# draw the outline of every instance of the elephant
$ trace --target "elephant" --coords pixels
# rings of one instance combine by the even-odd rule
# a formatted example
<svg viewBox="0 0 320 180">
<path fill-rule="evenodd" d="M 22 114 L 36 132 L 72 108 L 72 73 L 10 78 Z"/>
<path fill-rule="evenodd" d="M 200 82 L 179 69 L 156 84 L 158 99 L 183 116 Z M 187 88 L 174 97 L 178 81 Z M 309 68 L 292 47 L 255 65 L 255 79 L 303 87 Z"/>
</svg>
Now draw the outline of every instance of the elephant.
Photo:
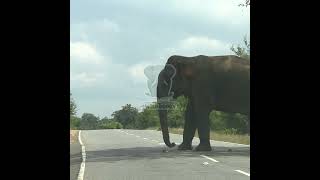
<svg viewBox="0 0 320 180">
<path fill-rule="evenodd" d="M 185 113 L 185 119 L 183 134 L 183 142 L 178 146 L 178 150 L 192 150 L 192 142 L 197 128 L 200 141 L 199 145 L 195 149 L 195 151 L 212 151 L 210 140 L 209 114 L 213 110 L 232 113 L 239 113 L 248 116 L 250 128 L 250 61 L 234 55 L 214 56 L 209 56 L 201 55 L 190 57 L 174 55 L 169 57 L 164 67 L 158 75 L 157 94 L 158 111 L 163 139 L 165 144 L 170 148 L 175 146 L 175 143 L 171 143 L 170 140 L 167 122 L 167 110 L 165 101 L 171 101 L 180 96 L 185 96 L 188 100 Z"/>
</svg>

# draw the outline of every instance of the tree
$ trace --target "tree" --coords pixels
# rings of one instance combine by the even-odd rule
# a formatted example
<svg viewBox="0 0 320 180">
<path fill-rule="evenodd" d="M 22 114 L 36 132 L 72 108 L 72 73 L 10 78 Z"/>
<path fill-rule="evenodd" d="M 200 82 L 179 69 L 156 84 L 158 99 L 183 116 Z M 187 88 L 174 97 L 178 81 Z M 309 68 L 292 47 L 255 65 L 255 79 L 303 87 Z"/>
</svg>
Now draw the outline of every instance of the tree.
<svg viewBox="0 0 320 180">
<path fill-rule="evenodd" d="M 97 129 L 98 125 L 99 118 L 94 115 L 90 113 L 84 113 L 81 118 L 80 123 L 80 128 L 83 129 L 89 130 L 90 129 Z"/>
<path fill-rule="evenodd" d="M 160 122 L 157 109 L 156 110 L 157 105 L 158 104 L 154 103 L 153 104 L 146 106 L 138 115 L 135 125 L 136 128 L 141 129 L 145 129 L 149 127 L 158 127 L 160 126 Z"/>
<path fill-rule="evenodd" d="M 240 6 L 246 6 L 244 7 L 250 6 L 250 0 L 245 0 L 245 3 L 242 3 L 238 5 Z"/>
<path fill-rule="evenodd" d="M 179 96 L 181 97 L 178 97 L 175 103 L 173 108 L 168 111 L 168 126 L 171 127 L 184 127 L 184 123 L 186 107 L 188 102 L 188 99 L 183 96 Z"/>
<path fill-rule="evenodd" d="M 244 42 L 244 47 L 243 45 L 239 45 L 239 44 L 235 47 L 233 44 L 230 49 L 236 54 L 234 55 L 236 55 L 242 58 L 250 60 L 250 42 L 247 38 L 246 35 L 243 40 Z"/>
<path fill-rule="evenodd" d="M 243 45 L 239 45 L 239 44 L 235 47 L 233 44 L 230 49 L 236 54 L 234 55 L 236 55 L 242 58 L 250 60 L 250 40 L 246 38 L 248 37 L 246 36 L 244 36 L 244 41 L 243 39 L 244 45 L 243 47 Z M 244 7 L 250 6 L 250 0 L 245 0 L 245 3 L 241 4 L 238 5 L 240 6 L 246 6 Z"/>
<path fill-rule="evenodd" d="M 81 119 L 75 116 L 70 116 L 70 128 L 76 130 L 76 129 L 80 129 L 80 123 Z"/>
<path fill-rule="evenodd" d="M 131 106 L 131 104 L 127 104 L 124 106 L 122 106 L 122 109 L 114 112 L 112 114 L 113 119 L 118 122 L 122 124 L 124 128 L 128 128 L 127 129 L 131 128 L 135 128 L 135 122 L 137 118 L 138 114 L 138 112 L 137 108 Z"/>
<path fill-rule="evenodd" d="M 99 129 L 122 129 L 123 127 L 121 123 L 114 121 L 107 121 L 109 122 L 104 122 L 99 124 Z"/>
<path fill-rule="evenodd" d="M 70 92 L 70 116 L 72 116 L 76 115 L 77 109 L 76 103 L 75 102 L 73 98 L 72 99 L 72 95 Z"/>
<path fill-rule="evenodd" d="M 73 98 L 72 99 L 72 95 L 70 92 L 70 128 L 73 129 L 79 129 L 80 127 L 80 118 L 76 117 L 77 107 L 75 102 Z"/>
<path fill-rule="evenodd" d="M 102 118 L 102 119 L 98 121 L 97 129 L 119 129 L 123 128 L 122 124 L 106 117 Z"/>
<path fill-rule="evenodd" d="M 240 134 L 248 133 L 248 117 L 239 113 L 228 113 L 224 114 L 226 121 L 226 129 L 236 129 L 237 131 L 237 133 L 242 133 Z"/>
<path fill-rule="evenodd" d="M 218 131 L 226 129 L 227 125 L 226 124 L 226 120 L 223 115 L 224 113 L 222 112 L 213 110 L 210 114 L 209 117 L 210 128 L 213 130 L 218 130 Z"/>
</svg>

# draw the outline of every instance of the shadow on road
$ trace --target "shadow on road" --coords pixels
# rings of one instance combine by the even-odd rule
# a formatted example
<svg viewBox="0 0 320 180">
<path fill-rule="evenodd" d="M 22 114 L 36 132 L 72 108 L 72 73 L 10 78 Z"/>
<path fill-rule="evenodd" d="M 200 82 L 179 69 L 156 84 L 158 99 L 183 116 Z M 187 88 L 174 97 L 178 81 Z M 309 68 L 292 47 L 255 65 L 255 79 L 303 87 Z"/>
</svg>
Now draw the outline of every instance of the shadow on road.
<svg viewBox="0 0 320 180">
<path fill-rule="evenodd" d="M 182 151 L 179 151 L 175 148 L 169 149 L 168 152 L 163 152 L 164 147 L 139 147 L 127 148 L 109 149 L 97 151 L 87 151 L 86 153 L 87 157 L 86 162 L 112 162 L 124 160 L 129 160 L 152 159 L 168 158 L 185 157 L 199 157 L 201 154 L 214 157 L 221 156 L 239 156 L 250 157 L 250 147 L 232 147 L 230 152 L 228 147 L 221 147 L 215 146 L 213 151 L 209 152 Z"/>
<path fill-rule="evenodd" d="M 82 154 L 80 153 L 76 153 L 78 154 L 70 154 L 70 165 L 79 164 L 81 164 L 82 160 Z"/>
</svg>

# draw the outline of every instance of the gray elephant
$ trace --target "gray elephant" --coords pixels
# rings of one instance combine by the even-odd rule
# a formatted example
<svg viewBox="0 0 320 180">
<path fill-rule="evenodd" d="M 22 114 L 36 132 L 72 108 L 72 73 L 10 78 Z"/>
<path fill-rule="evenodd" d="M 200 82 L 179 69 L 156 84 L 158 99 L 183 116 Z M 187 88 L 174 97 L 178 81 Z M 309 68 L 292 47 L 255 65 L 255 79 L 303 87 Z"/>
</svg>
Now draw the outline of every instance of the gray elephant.
<svg viewBox="0 0 320 180">
<path fill-rule="evenodd" d="M 249 128 L 250 126 L 250 61 L 233 55 L 223 56 L 205 56 L 201 55 L 193 57 L 187 57 L 174 55 L 169 58 L 164 68 L 160 73 L 158 77 L 157 92 L 157 96 L 159 108 L 159 116 L 164 143 L 170 148 L 176 145 L 170 142 L 167 121 L 167 113 L 166 104 L 162 99 L 174 99 L 180 96 L 184 96 L 189 99 L 186 109 L 183 136 L 183 142 L 178 146 L 178 150 L 192 150 L 192 141 L 197 128 L 200 141 L 200 144 L 194 149 L 197 151 L 211 151 L 210 138 L 209 115 L 212 110 L 234 113 L 240 113 L 248 116 L 249 120 Z"/>
</svg>

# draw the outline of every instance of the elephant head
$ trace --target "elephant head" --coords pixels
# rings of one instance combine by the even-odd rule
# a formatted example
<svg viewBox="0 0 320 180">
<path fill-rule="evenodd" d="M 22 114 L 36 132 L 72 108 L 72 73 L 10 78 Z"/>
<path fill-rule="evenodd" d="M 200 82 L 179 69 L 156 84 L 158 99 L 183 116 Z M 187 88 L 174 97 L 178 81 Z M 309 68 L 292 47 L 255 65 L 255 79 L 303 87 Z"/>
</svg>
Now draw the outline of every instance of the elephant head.
<svg viewBox="0 0 320 180">
<path fill-rule="evenodd" d="M 168 106 L 172 100 L 182 95 L 188 95 L 190 90 L 189 85 L 190 87 L 190 80 L 194 74 L 194 70 L 193 61 L 184 57 L 180 56 L 171 56 L 168 60 L 163 70 L 160 72 L 158 77 L 157 92 L 158 108 L 161 128 L 165 144 L 169 147 L 175 146 L 175 143 L 170 143 L 170 141 L 167 120 L 167 116 Z"/>
</svg>

